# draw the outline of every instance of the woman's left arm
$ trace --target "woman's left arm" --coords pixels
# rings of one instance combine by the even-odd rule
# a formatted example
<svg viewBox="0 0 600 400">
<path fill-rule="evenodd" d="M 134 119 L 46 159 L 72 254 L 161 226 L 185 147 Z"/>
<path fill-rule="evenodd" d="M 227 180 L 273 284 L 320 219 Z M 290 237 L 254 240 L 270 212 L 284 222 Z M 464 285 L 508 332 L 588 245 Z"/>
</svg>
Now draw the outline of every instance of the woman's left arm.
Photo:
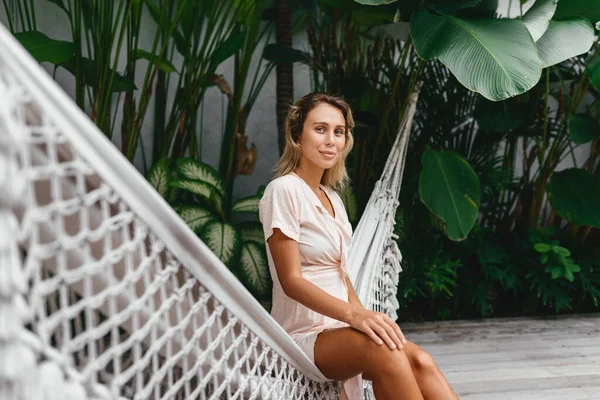
<svg viewBox="0 0 600 400">
<path fill-rule="evenodd" d="M 361 302 L 357 295 L 349 278 L 350 277 L 346 277 L 344 278 L 345 280 L 347 285 L 348 291 L 348 295 L 349 303 L 355 306 L 360 308 L 365 309 L 364 305 Z"/>
</svg>

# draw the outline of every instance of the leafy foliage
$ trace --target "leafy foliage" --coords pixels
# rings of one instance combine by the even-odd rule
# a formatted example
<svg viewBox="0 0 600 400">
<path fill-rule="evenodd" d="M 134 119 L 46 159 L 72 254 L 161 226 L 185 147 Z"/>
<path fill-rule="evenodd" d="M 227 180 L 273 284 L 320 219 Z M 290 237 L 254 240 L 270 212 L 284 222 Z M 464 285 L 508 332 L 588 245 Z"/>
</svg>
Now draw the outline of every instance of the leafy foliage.
<svg viewBox="0 0 600 400">
<path fill-rule="evenodd" d="M 173 206 L 175 210 L 188 225 L 262 304 L 267 308 L 270 302 L 272 284 L 268 267 L 264 235 L 261 223 L 257 221 L 247 221 L 237 224 L 232 223 L 231 214 L 236 213 L 258 214 L 258 203 L 264 192 L 264 186 L 259 187 L 256 195 L 238 201 L 228 210 L 223 207 L 225 198 L 224 183 L 218 172 L 208 165 L 199 161 L 188 158 L 173 160 L 162 158 L 150 169 L 147 178 L 162 196 Z"/>
<path fill-rule="evenodd" d="M 512 159 L 502 152 L 507 143 L 522 135 L 526 138 L 543 135 L 545 123 L 535 121 L 540 115 L 531 113 L 527 106 L 537 93 L 493 105 L 463 88 L 441 64 L 428 64 L 423 73 L 425 84 L 421 92 L 414 130 L 407 156 L 400 202 L 396 217 L 395 231 L 403 258 L 403 271 L 400 276 L 398 298 L 401 305 L 400 319 L 409 320 L 550 314 L 560 312 L 585 312 L 598 310 L 600 279 L 597 254 L 591 240 L 587 245 L 572 237 L 567 229 L 527 228 L 526 224 L 511 224 L 515 219 L 515 199 L 529 190 L 523 179 L 516 175 L 509 163 Z M 451 149 L 461 154 L 477 174 L 481 187 L 481 204 L 476 224 L 465 240 L 458 242 L 449 241 L 445 223 L 430 212 L 416 195 L 421 170 L 420 155 L 428 149 Z M 579 184 L 578 193 L 573 192 L 562 201 L 572 205 L 579 203 L 568 199 L 574 197 L 583 200 L 594 191 L 589 187 L 583 195 Z M 548 119 L 546 130 L 555 136 L 561 124 L 560 120 Z M 517 121 L 503 121 L 515 116 L 514 110 L 522 110 Z M 435 277 L 437 284 L 427 285 L 427 277 Z M 433 271 L 447 271 L 444 275 L 429 272 Z M 447 268 L 453 262 L 454 268 Z"/>
</svg>

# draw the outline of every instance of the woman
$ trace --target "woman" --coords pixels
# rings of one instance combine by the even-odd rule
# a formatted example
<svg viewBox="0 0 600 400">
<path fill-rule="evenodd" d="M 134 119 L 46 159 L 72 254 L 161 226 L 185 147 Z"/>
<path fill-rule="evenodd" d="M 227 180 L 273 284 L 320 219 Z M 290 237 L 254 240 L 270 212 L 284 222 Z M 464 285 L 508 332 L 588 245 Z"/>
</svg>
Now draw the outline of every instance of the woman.
<svg viewBox="0 0 600 400">
<path fill-rule="evenodd" d="M 345 160 L 353 145 L 352 131 L 354 123 L 348 104 L 338 97 L 322 93 L 313 93 L 302 98 L 290 108 L 286 121 L 286 148 L 276 168 L 275 179 L 269 183 L 259 204 L 259 215 L 264 228 L 270 272 L 273 280 L 273 307 L 271 313 L 327 378 L 343 381 L 342 399 L 362 399 L 362 378 L 372 380 L 376 399 L 458 399 L 429 354 L 406 339 L 397 324 L 386 315 L 365 309 L 356 295 L 347 272 L 346 259 L 351 240 L 352 230 L 342 200 L 333 187 L 342 188 L 347 184 L 348 177 L 345 167 Z"/>
</svg>

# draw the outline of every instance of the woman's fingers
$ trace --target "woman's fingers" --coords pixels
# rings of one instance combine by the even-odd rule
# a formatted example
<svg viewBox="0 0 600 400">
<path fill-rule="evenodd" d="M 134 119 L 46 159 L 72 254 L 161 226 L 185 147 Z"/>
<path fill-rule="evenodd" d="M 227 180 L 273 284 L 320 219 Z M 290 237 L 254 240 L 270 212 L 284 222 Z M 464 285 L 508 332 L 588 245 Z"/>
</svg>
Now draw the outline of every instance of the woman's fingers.
<svg viewBox="0 0 600 400">
<path fill-rule="evenodd" d="M 406 343 L 406 339 L 402 331 L 398 325 L 398 324 L 393 321 L 390 317 L 384 314 L 388 322 L 393 328 L 396 333 L 397 337 L 398 336 L 402 343 Z"/>
<path fill-rule="evenodd" d="M 386 343 L 390 349 L 402 348 L 406 340 L 400 328 L 387 314 L 363 310 L 368 313 L 361 323 L 355 326 L 368 335 L 375 342 L 380 345 Z"/>
<path fill-rule="evenodd" d="M 363 332 L 367 334 L 371 339 L 379 345 L 382 345 L 383 343 L 383 342 L 379 336 L 369 327 L 365 327 L 364 331 Z"/>
<path fill-rule="evenodd" d="M 397 348 L 401 348 L 403 347 L 401 338 L 398 334 L 394 327 L 395 324 L 391 324 L 384 318 L 383 322 L 382 323 L 384 328 L 388 335 L 394 342 Z"/>
<path fill-rule="evenodd" d="M 390 348 L 390 349 L 394 349 L 397 347 L 394 341 L 389 335 L 385 328 L 380 325 L 376 323 L 371 327 L 371 328 Z"/>
</svg>

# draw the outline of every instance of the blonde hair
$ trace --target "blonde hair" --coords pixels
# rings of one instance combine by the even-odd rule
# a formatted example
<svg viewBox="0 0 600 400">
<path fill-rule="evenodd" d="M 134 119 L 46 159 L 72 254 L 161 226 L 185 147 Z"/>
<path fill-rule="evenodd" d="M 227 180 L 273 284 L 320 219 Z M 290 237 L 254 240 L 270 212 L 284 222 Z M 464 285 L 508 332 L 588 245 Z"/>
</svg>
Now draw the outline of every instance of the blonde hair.
<svg viewBox="0 0 600 400">
<path fill-rule="evenodd" d="M 274 178 L 289 174 L 295 170 L 299 162 L 301 154 L 301 148 L 298 142 L 303 132 L 304 124 L 309 113 L 320 104 L 325 103 L 337 108 L 342 112 L 345 120 L 345 133 L 346 141 L 345 146 L 340 155 L 336 164 L 332 167 L 325 170 L 320 183 L 340 191 L 344 189 L 349 183 L 349 177 L 347 173 L 345 162 L 347 157 L 353 146 L 354 141 L 352 131 L 354 128 L 354 122 L 351 110 L 347 102 L 340 97 L 326 93 L 316 92 L 304 96 L 294 104 L 290 106 L 284 125 L 285 129 L 285 147 L 282 155 L 274 168 Z"/>
</svg>

